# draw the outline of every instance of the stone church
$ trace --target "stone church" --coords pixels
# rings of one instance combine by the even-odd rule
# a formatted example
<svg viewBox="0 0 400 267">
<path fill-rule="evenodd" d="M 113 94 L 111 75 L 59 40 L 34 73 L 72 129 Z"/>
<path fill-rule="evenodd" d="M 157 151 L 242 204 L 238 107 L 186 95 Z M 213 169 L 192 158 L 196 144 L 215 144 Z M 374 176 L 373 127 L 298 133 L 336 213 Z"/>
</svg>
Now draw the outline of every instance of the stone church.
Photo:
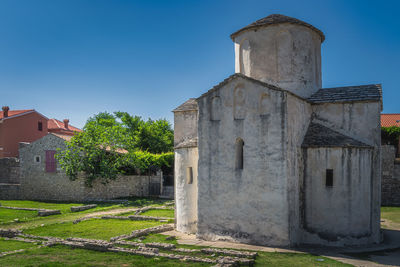
<svg viewBox="0 0 400 267">
<path fill-rule="evenodd" d="M 378 243 L 380 239 L 380 184 L 381 180 L 380 151 L 380 112 L 382 108 L 382 90 L 379 84 L 361 85 L 322 89 L 321 72 L 321 45 L 326 37 L 319 29 L 303 21 L 282 15 L 270 15 L 239 30 L 231 35 L 235 49 L 235 73 L 199 97 L 190 99 L 174 110 L 175 138 L 175 175 L 176 227 L 178 231 L 196 234 L 198 238 L 209 240 L 226 240 L 255 244 L 279 246 L 292 246 L 300 244 L 316 244 L 340 246 Z"/>
</svg>

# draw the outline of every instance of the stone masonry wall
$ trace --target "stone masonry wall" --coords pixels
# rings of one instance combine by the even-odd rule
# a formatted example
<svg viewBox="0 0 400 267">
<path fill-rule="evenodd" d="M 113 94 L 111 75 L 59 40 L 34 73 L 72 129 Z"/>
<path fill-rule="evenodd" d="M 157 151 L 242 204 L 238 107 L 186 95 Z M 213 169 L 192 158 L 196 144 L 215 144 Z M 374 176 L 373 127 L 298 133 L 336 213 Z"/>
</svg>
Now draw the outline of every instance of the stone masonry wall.
<svg viewBox="0 0 400 267">
<path fill-rule="evenodd" d="M 0 184 L 19 184 L 19 160 L 16 158 L 0 158 Z"/>
<path fill-rule="evenodd" d="M 400 206 L 400 163 L 395 161 L 395 155 L 396 147 L 389 145 L 383 145 L 381 149 L 382 157 L 382 206 Z"/>
<path fill-rule="evenodd" d="M 0 161 L 0 199 L 19 199 L 20 197 L 19 173 L 20 163 L 17 158 L 1 158 Z"/>
<path fill-rule="evenodd" d="M 151 176 L 123 176 L 111 181 L 107 184 L 103 184 L 101 180 L 96 180 L 91 187 L 85 186 L 83 176 L 74 181 L 69 180 L 64 171 L 57 165 L 57 172 L 46 172 L 46 150 L 57 150 L 57 148 L 65 148 L 64 140 L 54 135 L 50 134 L 26 146 L 20 148 L 20 155 L 21 171 L 20 180 L 21 184 L 20 193 L 22 199 L 43 200 L 76 201 L 101 200 L 133 196 L 148 196 L 149 192 L 149 183 L 155 183 L 161 180 L 161 175 Z M 39 163 L 36 157 L 40 158 Z"/>
</svg>

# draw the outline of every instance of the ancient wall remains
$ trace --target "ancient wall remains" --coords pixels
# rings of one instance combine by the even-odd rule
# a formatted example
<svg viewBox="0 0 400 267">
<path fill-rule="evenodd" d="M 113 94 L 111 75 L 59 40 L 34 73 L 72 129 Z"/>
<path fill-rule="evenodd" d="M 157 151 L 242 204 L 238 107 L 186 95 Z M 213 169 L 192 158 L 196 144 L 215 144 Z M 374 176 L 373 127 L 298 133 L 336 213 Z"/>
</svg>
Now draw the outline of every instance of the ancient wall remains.
<svg viewBox="0 0 400 267">
<path fill-rule="evenodd" d="M 19 160 L 16 158 L 0 158 L 0 184 L 19 184 Z"/>
<path fill-rule="evenodd" d="M 395 157 L 396 147 L 389 145 L 383 145 L 381 149 L 382 157 L 382 191 L 381 198 L 382 206 L 400 206 L 400 162 L 396 161 Z"/>
</svg>

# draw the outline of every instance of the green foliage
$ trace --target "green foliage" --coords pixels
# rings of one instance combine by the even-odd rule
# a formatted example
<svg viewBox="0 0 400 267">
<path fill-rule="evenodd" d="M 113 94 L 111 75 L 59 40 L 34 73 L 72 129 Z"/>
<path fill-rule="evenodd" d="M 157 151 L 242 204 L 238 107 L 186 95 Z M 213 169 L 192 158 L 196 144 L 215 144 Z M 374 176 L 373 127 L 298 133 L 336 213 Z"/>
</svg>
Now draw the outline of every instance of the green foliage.
<svg viewBox="0 0 400 267">
<path fill-rule="evenodd" d="M 105 112 L 96 115 L 88 119 L 83 129 L 84 131 L 76 134 L 70 141 L 65 143 L 67 147 L 64 151 L 59 150 L 56 157 L 62 169 L 63 169 L 72 181 L 78 178 L 79 173 L 84 173 L 86 185 L 91 186 L 94 179 L 101 179 L 103 183 L 107 183 L 111 179 L 115 179 L 118 174 L 130 174 L 147 173 L 152 170 L 159 169 L 171 168 L 173 164 L 173 132 L 170 123 L 164 119 L 143 121 L 139 116 L 132 116 L 125 112 L 115 112 L 115 115 Z"/>
<path fill-rule="evenodd" d="M 382 127 L 381 130 L 381 135 L 383 143 L 383 144 L 396 145 L 397 145 L 399 141 L 400 131 L 400 127 L 394 126 L 390 126 L 392 127 Z"/>
</svg>

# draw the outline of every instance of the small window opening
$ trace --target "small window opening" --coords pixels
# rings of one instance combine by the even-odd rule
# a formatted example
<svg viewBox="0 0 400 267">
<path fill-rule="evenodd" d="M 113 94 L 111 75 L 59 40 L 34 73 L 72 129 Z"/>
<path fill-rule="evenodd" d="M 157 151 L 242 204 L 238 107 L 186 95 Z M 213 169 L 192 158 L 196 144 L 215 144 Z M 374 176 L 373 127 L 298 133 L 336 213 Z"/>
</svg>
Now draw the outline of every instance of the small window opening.
<svg viewBox="0 0 400 267">
<path fill-rule="evenodd" d="M 192 167 L 187 167 L 187 171 L 186 176 L 187 180 L 187 184 L 192 184 L 193 182 L 193 171 Z"/>
<path fill-rule="evenodd" d="M 43 127 L 42 122 L 39 121 L 38 124 L 38 130 L 41 131 L 43 130 Z"/>
<path fill-rule="evenodd" d="M 40 156 L 35 156 L 34 160 L 36 163 L 40 163 L 41 159 Z"/>
<path fill-rule="evenodd" d="M 333 169 L 326 169 L 326 187 L 332 187 L 333 185 Z"/>
<path fill-rule="evenodd" d="M 240 138 L 239 137 L 236 141 L 236 169 L 243 169 L 243 151 L 244 141 Z"/>
</svg>

